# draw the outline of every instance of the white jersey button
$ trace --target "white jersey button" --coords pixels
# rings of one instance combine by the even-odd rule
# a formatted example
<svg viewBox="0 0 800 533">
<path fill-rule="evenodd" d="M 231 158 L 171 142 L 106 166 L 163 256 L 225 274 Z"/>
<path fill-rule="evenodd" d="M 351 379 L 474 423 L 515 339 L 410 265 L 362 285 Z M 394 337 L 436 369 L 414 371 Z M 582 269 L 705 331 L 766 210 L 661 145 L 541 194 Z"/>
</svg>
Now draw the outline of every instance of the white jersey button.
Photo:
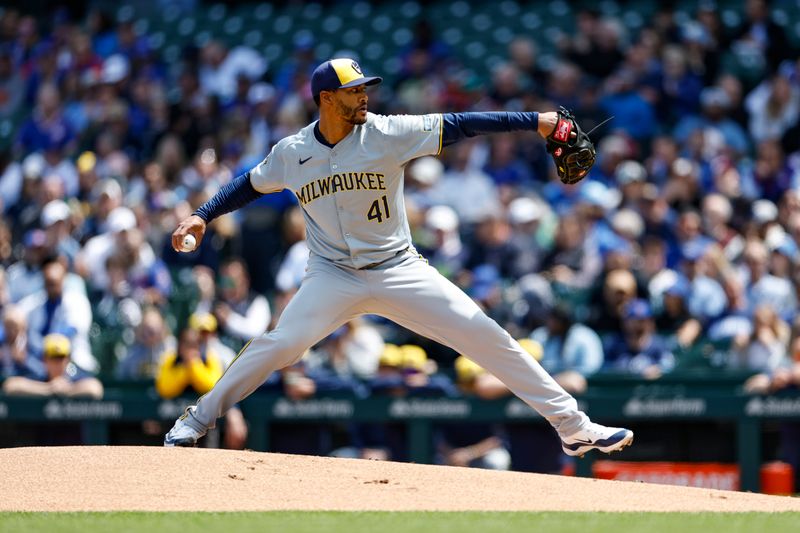
<svg viewBox="0 0 800 533">
<path fill-rule="evenodd" d="M 333 164 L 332 167 L 333 169 L 337 169 L 339 167 L 335 164 Z"/>
</svg>

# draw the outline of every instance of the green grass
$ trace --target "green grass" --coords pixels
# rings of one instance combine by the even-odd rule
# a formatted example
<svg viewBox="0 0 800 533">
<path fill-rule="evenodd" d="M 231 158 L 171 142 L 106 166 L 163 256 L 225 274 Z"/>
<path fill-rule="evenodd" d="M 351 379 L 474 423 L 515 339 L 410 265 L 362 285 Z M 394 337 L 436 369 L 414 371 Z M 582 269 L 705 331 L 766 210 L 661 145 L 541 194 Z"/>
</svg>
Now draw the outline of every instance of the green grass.
<svg viewBox="0 0 800 533">
<path fill-rule="evenodd" d="M 377 533 L 404 532 L 415 533 L 476 532 L 480 533 L 538 531 L 549 533 L 568 532 L 590 533 L 661 532 L 678 532 L 682 533 L 718 531 L 728 533 L 765 531 L 771 533 L 800 531 L 800 513 L 649 513 L 485 512 L 284 512 L 220 513 L 165 513 L 118 512 L 114 513 L 0 513 L 0 532 L 51 533 L 71 532 L 94 533 L 145 531 L 149 533 L 186 533 L 191 532 L 214 533 L 278 532 L 295 533 Z"/>
</svg>

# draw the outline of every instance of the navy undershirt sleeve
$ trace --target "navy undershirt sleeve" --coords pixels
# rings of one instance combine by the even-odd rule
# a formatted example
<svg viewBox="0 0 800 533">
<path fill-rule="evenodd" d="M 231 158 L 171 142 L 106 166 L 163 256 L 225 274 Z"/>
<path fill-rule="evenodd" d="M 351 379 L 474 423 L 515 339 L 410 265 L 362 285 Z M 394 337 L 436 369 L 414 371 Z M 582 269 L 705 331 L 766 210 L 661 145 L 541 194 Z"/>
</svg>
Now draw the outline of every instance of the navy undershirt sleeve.
<svg viewBox="0 0 800 533">
<path fill-rule="evenodd" d="M 468 137 L 472 137 L 483 134 L 496 133 L 523 130 L 531 130 L 536 131 L 538 127 L 538 112 L 469 112 L 465 113 L 442 113 L 442 143 L 444 147 Z"/>
<path fill-rule="evenodd" d="M 240 208 L 257 199 L 264 195 L 253 187 L 250 180 L 250 173 L 246 172 L 233 180 L 224 186 L 210 199 L 193 213 L 208 222 L 222 215 Z"/>
</svg>

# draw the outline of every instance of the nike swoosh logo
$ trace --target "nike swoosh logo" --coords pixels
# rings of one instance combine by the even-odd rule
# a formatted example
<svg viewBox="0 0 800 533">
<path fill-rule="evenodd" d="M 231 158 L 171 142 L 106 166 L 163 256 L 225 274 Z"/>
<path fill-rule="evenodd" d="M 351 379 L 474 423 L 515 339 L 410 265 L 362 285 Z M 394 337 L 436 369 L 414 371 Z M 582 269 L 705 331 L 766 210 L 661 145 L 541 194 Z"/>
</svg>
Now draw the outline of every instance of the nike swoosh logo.
<svg viewBox="0 0 800 533">
<path fill-rule="evenodd" d="M 593 441 L 589 440 L 574 439 L 576 443 L 585 444 L 593 444 Z"/>
<path fill-rule="evenodd" d="M 307 157 L 309 158 L 303 159 L 299 159 L 299 165 L 302 165 L 308 161 L 313 157 L 311 156 Z"/>
</svg>

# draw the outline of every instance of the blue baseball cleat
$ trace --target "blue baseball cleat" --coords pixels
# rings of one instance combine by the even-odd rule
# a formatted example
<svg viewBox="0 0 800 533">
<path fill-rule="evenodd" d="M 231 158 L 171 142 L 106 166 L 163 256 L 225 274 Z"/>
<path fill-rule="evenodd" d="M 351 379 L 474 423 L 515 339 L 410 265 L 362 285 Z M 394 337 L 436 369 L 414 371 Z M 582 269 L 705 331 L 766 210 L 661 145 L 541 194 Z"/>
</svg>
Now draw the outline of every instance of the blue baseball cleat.
<svg viewBox="0 0 800 533">
<path fill-rule="evenodd" d="M 183 415 L 177 419 L 174 425 L 169 432 L 165 435 L 164 444 L 165 447 L 192 447 L 196 446 L 198 440 L 206 434 L 206 430 L 199 431 L 189 424 L 188 419 L 190 416 L 190 411 L 194 407 L 188 407 Z"/>
<path fill-rule="evenodd" d="M 574 456 L 582 456 L 589 451 L 596 449 L 604 453 L 609 453 L 621 450 L 632 443 L 634 435 L 632 431 L 623 428 L 609 427 L 604 426 L 589 421 L 587 425 L 577 432 L 567 437 L 562 437 L 562 449 L 567 455 Z"/>
</svg>

